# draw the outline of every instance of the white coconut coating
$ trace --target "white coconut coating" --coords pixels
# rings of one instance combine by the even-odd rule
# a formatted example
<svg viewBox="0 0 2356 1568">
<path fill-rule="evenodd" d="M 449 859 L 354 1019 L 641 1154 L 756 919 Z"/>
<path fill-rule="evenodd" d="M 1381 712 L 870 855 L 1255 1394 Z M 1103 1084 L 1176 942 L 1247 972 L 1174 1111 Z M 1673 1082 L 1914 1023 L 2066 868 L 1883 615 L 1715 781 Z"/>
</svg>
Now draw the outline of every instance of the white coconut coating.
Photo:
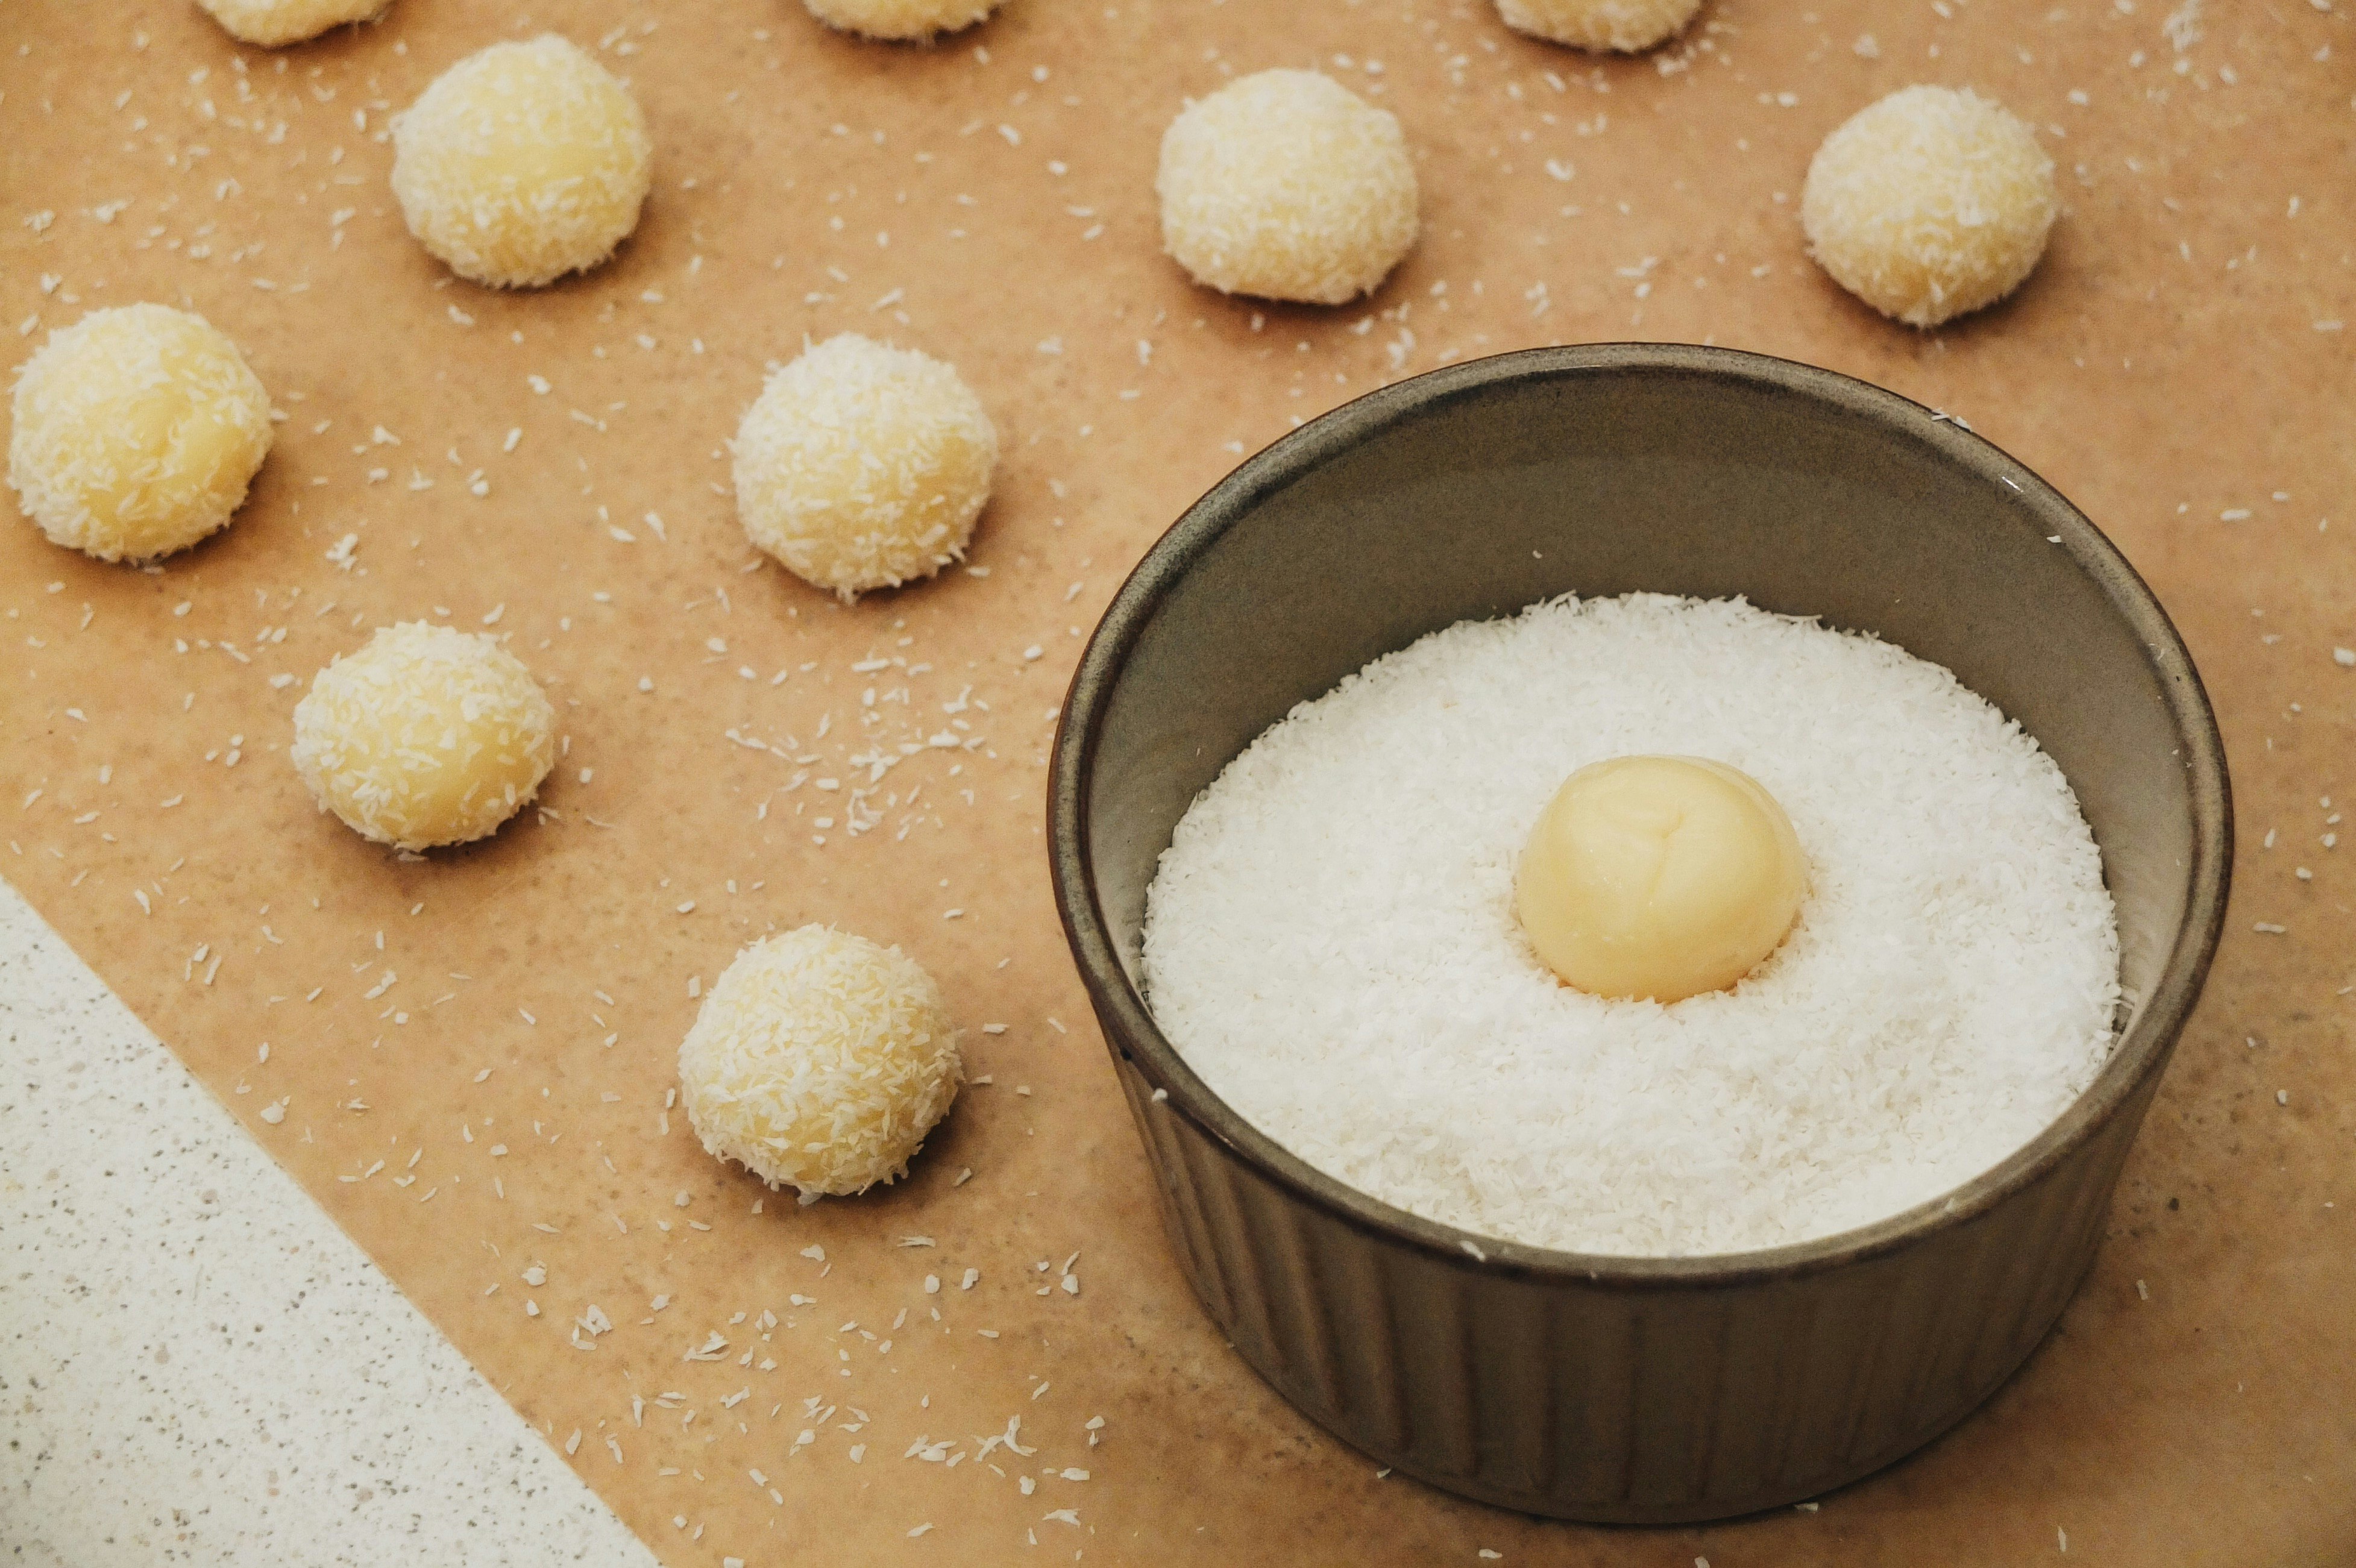
<svg viewBox="0 0 2356 1568">
<path fill-rule="evenodd" d="M 1589 50 L 1634 52 L 1650 48 L 1680 32 L 1698 11 L 1700 0 L 1496 0 L 1501 17 L 1510 27 L 1533 37 Z"/>
<path fill-rule="evenodd" d="M 1917 85 L 1900 91 L 1858 112 L 1826 137 L 1812 160 L 1803 194 L 1802 219 L 1813 256 L 1837 282 L 1880 312 L 1915 326 L 1930 326 L 2005 297 L 2036 267 L 2058 209 L 2052 163 L 2027 125 L 1999 105 L 1965 90 Z"/>
<path fill-rule="evenodd" d="M 411 851 L 487 837 L 531 798 L 555 760 L 554 710 L 525 666 L 492 637 L 423 623 L 405 623 L 380 629 L 358 651 L 339 656 L 316 677 L 309 692 L 295 708 L 292 760 L 319 803 L 368 839 Z"/>
<path fill-rule="evenodd" d="M 185 549 L 224 526 L 243 499 L 273 442 L 268 394 L 230 339 L 200 316 L 155 304 L 97 310 L 59 331 L 20 368 L 14 390 L 8 480 L 27 513 L 52 540 L 104 560 L 144 560 Z"/>
<path fill-rule="evenodd" d="M 197 0 L 232 37 L 247 43 L 265 47 L 276 47 L 310 39 L 337 26 L 371 19 L 384 13 L 391 0 Z"/>
<path fill-rule="evenodd" d="M 568 40 L 553 34 L 487 47 L 448 68 L 394 123 L 392 186 L 410 229 L 429 251 L 465 278 L 497 286 L 535 286 L 599 263 L 633 230 L 650 185 L 652 149 L 642 112 L 626 89 L 597 61 Z"/>
<path fill-rule="evenodd" d="M 1397 120 L 1321 73 L 1278 69 L 1238 79 L 1181 112 L 1163 133 L 1157 181 L 1165 248 L 1198 282 L 1226 293 L 1309 303 L 1339 304 L 1374 290 L 1411 247 L 1419 229 L 1415 168 Z"/>
<path fill-rule="evenodd" d="M 950 365 L 916 351 L 897 349 L 851 333 L 819 343 L 772 374 L 742 421 L 734 445 L 734 478 L 741 518 L 751 541 L 802 579 L 852 601 L 859 593 L 929 576 L 961 556 L 988 497 L 1000 444 L 994 427 L 981 403 Z"/>
<path fill-rule="evenodd" d="M 808 9 L 821 21 L 838 29 L 885 40 L 918 40 L 964 28 L 987 17 L 1003 0 L 805 0 Z"/>
<path fill-rule="evenodd" d="M 737 1161 L 773 1187 L 793 1186 L 804 1196 L 853 1193 L 896 1179 L 956 1099 L 964 1074 L 958 1042 L 937 985 L 915 960 L 857 935 L 812 923 L 744 947 L 718 978 L 680 1049 L 684 1108 L 706 1149 L 717 1158 Z"/>
</svg>

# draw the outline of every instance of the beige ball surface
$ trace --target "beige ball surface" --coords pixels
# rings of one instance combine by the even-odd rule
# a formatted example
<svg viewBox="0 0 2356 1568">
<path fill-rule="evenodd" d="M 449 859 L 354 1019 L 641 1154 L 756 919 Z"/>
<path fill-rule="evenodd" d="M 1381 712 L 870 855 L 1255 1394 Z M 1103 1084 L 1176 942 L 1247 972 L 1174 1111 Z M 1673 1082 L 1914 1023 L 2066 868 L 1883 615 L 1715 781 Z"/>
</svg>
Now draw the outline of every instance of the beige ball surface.
<svg viewBox="0 0 2356 1568">
<path fill-rule="evenodd" d="M 337 26 L 372 19 L 384 12 L 391 0 L 197 0 L 201 7 L 214 17 L 226 31 L 242 42 L 265 47 L 276 47 L 310 39 Z"/>
<path fill-rule="evenodd" d="M 430 252 L 465 278 L 498 287 L 537 286 L 602 262 L 634 229 L 650 187 L 652 149 L 642 112 L 625 86 L 587 53 L 562 37 L 545 35 L 530 41 L 494 44 L 450 66 L 394 123 L 393 188 L 410 229 Z"/>
<path fill-rule="evenodd" d="M 404 623 L 379 629 L 366 645 L 322 669 L 295 709 L 292 760 L 319 804 L 369 840 L 412 851 L 474 840 L 490 835 L 531 798 L 555 761 L 554 709 L 523 664 L 491 637 L 423 623 Z"/>
<path fill-rule="evenodd" d="M 965 28 L 986 18 L 1003 0 L 804 0 L 811 14 L 833 28 L 884 40 L 919 40 Z"/>
<path fill-rule="evenodd" d="M 1561 980 L 1596 996 L 1671 1002 L 1734 986 L 1774 952 L 1792 930 L 1808 885 L 1805 861 L 1789 817 L 1765 788 L 1741 771 L 1710 759 L 1630 755 L 1583 767 L 1567 779 L 1535 824 L 1516 870 L 1515 913 L 1536 953 Z"/>
<path fill-rule="evenodd" d="M 1914 85 L 1861 110 L 1826 138 L 1812 160 L 1802 197 L 1802 220 L 1814 257 L 1837 282 L 1881 313 L 1918 327 L 1932 326 L 2005 297 L 2035 269 L 2058 210 L 2052 163 L 2028 125 L 1998 105 L 1965 90 Z"/>
<path fill-rule="evenodd" d="M 8 479 L 27 513 L 52 540 L 105 560 L 145 560 L 187 548 L 228 523 L 273 444 L 269 397 L 231 341 L 200 316 L 151 303 L 93 311 L 70 326 L 58 330 L 19 371 L 14 391 Z"/>
<path fill-rule="evenodd" d="M 1634 52 L 1651 48 L 1680 32 L 1698 11 L 1700 0 L 1496 0 L 1502 19 L 1513 29 L 1533 37 L 1589 50 Z"/>
<path fill-rule="evenodd" d="M 798 576 L 849 601 L 862 592 L 930 576 L 961 556 L 989 495 L 1000 443 L 987 411 L 950 364 L 844 333 L 818 345 L 772 374 L 743 420 L 734 443 L 734 478 L 741 518 L 750 540 Z"/>
<path fill-rule="evenodd" d="M 807 1202 L 822 1194 L 852 1194 L 897 1179 L 957 1097 L 964 1075 L 958 1042 L 937 985 L 915 960 L 857 935 L 814 924 L 761 940 L 739 952 L 705 998 L 679 1053 L 682 1096 L 690 1121 L 710 1154 L 740 1163 L 773 1187 L 796 1187 Z"/>
<path fill-rule="evenodd" d="M 1321 73 L 1277 69 L 1237 79 L 1183 111 L 1165 130 L 1157 177 L 1165 248 L 1197 281 L 1221 292 L 1304 303 L 1340 304 L 1374 290 L 1413 245 L 1419 227 L 1415 167 L 1397 120 Z"/>
</svg>

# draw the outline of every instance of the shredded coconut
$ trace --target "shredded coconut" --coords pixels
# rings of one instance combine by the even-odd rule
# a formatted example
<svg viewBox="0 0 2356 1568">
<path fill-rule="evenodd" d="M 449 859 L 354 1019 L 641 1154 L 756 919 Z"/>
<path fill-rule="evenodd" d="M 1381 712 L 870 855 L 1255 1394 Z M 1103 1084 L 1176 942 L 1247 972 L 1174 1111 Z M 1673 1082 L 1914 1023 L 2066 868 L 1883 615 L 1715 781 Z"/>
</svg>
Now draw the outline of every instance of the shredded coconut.
<svg viewBox="0 0 2356 1568">
<path fill-rule="evenodd" d="M 1419 229 L 1418 189 L 1413 163 L 1396 119 L 1322 73 L 1278 69 L 1238 79 L 1187 108 L 1172 122 L 1162 142 L 1158 180 L 1165 248 L 1198 282 L 1226 293 L 1333 304 L 1373 291 L 1413 245 Z"/>
<path fill-rule="evenodd" d="M 391 0 L 198 0 L 199 6 L 212 16 L 229 34 L 243 42 L 264 47 L 276 47 L 310 39 L 337 26 L 372 19 L 385 11 Z"/>
<path fill-rule="evenodd" d="M 1223 772 L 1180 823 L 1150 893 L 1143 954 L 1156 1021 L 1212 1089 L 1254 1124 L 1315 1167 L 1391 1204 L 1487 1236 L 1596 1253 L 1716 1254 L 1776 1245 L 1868 1223 L 1949 1190 L 2026 1143 L 2088 1084 L 2109 1051 L 2118 994 L 2116 934 L 2097 848 L 2062 772 L 2020 729 L 1942 669 L 1885 644 L 1730 603 L 1637 596 L 1541 603 L 1509 620 L 1456 625 L 1373 664 L 1264 733 Z M 1673 1004 L 1603 1000 L 1559 985 L 1530 951 L 1512 916 L 1514 867 L 1531 822 L 1571 770 L 1618 754 L 1705 755 L 1749 772 L 1787 808 L 1810 863 L 1812 888 L 1790 940 L 1739 987 Z"/>
<path fill-rule="evenodd" d="M 707 996 L 679 1052 L 682 1100 L 707 1152 L 742 1164 L 774 1187 L 793 1185 L 807 1199 L 821 1194 L 850 1194 L 897 1179 L 956 1098 L 963 1075 L 958 1042 L 938 987 L 914 959 L 853 934 L 811 924 L 755 943 L 738 954 Z"/>
<path fill-rule="evenodd" d="M 489 636 L 423 623 L 404 623 L 377 630 L 368 644 L 321 670 L 295 710 L 291 759 L 320 804 L 365 837 L 408 851 L 472 840 L 492 833 L 533 796 L 555 761 L 554 709 L 524 665 Z"/>
<path fill-rule="evenodd" d="M 1931 326 L 2002 298 L 2020 283 L 2038 264 L 2058 209 L 2051 161 L 2028 126 L 1999 105 L 1966 91 L 1916 85 L 1891 94 L 1855 114 L 1826 138 L 1810 165 L 1802 197 L 1802 220 L 1814 257 L 1837 283 L 1879 311 L 1917 327 Z"/>
<path fill-rule="evenodd" d="M 1680 31 L 1698 10 L 1700 0 L 1496 0 L 1501 17 L 1512 28 L 1535 37 L 1590 50 L 1638 51 L 1653 48 Z"/>
<path fill-rule="evenodd" d="M 20 370 L 14 391 L 8 478 L 28 515 L 53 541 L 105 560 L 148 560 L 189 547 L 227 524 L 273 444 L 268 394 L 230 340 L 201 316 L 152 303 L 95 310 L 70 327 L 59 329 Z"/>
<path fill-rule="evenodd" d="M 1003 0 L 804 0 L 810 13 L 830 27 L 875 38 L 890 40 L 924 40 L 937 34 L 958 31 L 986 18 Z"/>
<path fill-rule="evenodd" d="M 430 251 L 464 278 L 498 286 L 535 286 L 603 261 L 634 229 L 650 185 L 652 151 L 643 114 L 626 89 L 594 58 L 568 40 L 552 33 L 529 41 L 494 44 L 452 65 L 394 122 L 392 186 L 410 229 Z"/>
<path fill-rule="evenodd" d="M 961 557 L 987 499 L 1000 448 L 996 430 L 979 400 L 948 363 L 846 333 L 819 344 L 771 375 L 740 425 L 734 446 L 734 474 L 741 517 L 751 541 L 803 579 L 850 602 L 860 593 L 927 577 Z"/>
</svg>

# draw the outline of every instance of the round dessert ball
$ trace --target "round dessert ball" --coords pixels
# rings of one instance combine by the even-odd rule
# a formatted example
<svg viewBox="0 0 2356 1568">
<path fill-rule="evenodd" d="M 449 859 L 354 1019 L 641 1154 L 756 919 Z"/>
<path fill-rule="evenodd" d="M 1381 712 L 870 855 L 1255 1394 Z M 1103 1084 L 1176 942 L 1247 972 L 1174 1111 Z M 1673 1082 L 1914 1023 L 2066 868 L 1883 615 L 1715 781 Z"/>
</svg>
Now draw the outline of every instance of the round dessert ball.
<svg viewBox="0 0 2356 1568">
<path fill-rule="evenodd" d="M 751 540 L 797 575 L 851 602 L 862 592 L 930 576 L 962 554 L 988 496 L 999 449 L 996 431 L 981 404 L 950 364 L 845 333 L 819 344 L 773 373 L 744 417 L 734 444 L 734 480 L 742 521 Z"/>
<path fill-rule="evenodd" d="M 1729 764 L 1696 758 L 1633 755 L 1582 767 L 1565 781 L 1533 828 L 1516 873 L 1516 912 L 1535 951 L 1560 979 L 1599 997 L 1672 1002 L 1735 985 L 1773 953 L 1792 929 L 1808 883 L 1804 860 L 1789 817 L 1762 784 Z"/>
<path fill-rule="evenodd" d="M 404 623 L 379 629 L 367 644 L 321 670 L 294 712 L 294 763 L 320 805 L 369 840 L 412 851 L 474 840 L 491 834 L 530 799 L 554 763 L 554 710 L 525 666 L 492 637 L 423 623 Z"/>
<path fill-rule="evenodd" d="M 1165 248 L 1198 282 L 1226 293 L 1331 305 L 1375 290 L 1413 244 L 1419 229 L 1417 178 L 1398 121 L 1321 73 L 1276 69 L 1238 79 L 1185 109 L 1168 127 L 1162 142 L 1158 180 Z"/>
<path fill-rule="evenodd" d="M 967 27 L 987 17 L 1002 0 L 804 0 L 809 11 L 829 27 L 878 39 L 919 40 Z"/>
<path fill-rule="evenodd" d="M 1838 283 L 1883 314 L 1926 328 L 2004 297 L 2036 267 L 2058 209 L 2052 163 L 2028 126 L 1999 105 L 1964 90 L 1919 85 L 1900 91 L 1858 112 L 1826 137 L 1812 160 L 1803 194 L 1802 219 L 1813 256 Z"/>
<path fill-rule="evenodd" d="M 794 1186 L 807 1202 L 822 1194 L 852 1194 L 897 1179 L 957 1097 L 963 1075 L 957 1039 L 937 984 L 915 960 L 857 935 L 814 924 L 757 941 L 739 953 L 707 995 L 680 1051 L 684 1108 L 708 1152 L 739 1163 L 774 1187 Z"/>
<path fill-rule="evenodd" d="M 530 41 L 494 44 L 449 67 L 394 123 L 392 186 L 410 229 L 429 251 L 464 277 L 498 287 L 536 286 L 599 263 L 633 230 L 650 185 L 651 146 L 642 112 L 626 89 L 597 61 L 564 37 L 548 34 Z"/>
<path fill-rule="evenodd" d="M 92 311 L 71 326 L 58 330 L 19 372 L 14 391 L 9 479 L 26 511 L 51 539 L 104 560 L 145 560 L 187 548 L 227 524 L 273 443 L 268 395 L 230 339 L 197 315 L 150 303 Z"/>
<path fill-rule="evenodd" d="M 251 45 L 275 47 L 310 39 L 339 25 L 369 20 L 383 13 L 391 0 L 198 0 L 198 4 L 233 37 Z"/>
<path fill-rule="evenodd" d="M 1700 0 L 1496 0 L 1500 15 L 1508 27 L 1527 35 L 1588 50 L 1633 52 L 1650 48 L 1681 31 L 1698 10 Z"/>
</svg>

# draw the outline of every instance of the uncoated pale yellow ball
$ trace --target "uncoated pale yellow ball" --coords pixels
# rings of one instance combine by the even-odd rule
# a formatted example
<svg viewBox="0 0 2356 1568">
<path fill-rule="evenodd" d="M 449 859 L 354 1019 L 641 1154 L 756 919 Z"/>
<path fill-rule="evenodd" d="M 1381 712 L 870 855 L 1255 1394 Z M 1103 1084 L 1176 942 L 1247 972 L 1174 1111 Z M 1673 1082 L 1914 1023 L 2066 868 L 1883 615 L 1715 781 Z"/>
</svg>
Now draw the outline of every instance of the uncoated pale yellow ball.
<svg viewBox="0 0 2356 1568">
<path fill-rule="evenodd" d="M 1196 281 L 1225 293 L 1306 303 L 1338 304 L 1376 289 L 1412 246 L 1419 230 L 1419 194 L 1414 165 L 1395 116 L 1365 102 L 1333 80 L 1311 70 L 1274 69 L 1237 79 L 1183 111 L 1164 132 L 1157 177 L 1165 248 Z"/>
<path fill-rule="evenodd" d="M 739 952 L 703 1002 L 680 1051 L 680 1094 L 691 1125 L 712 1157 L 739 1162 L 771 1186 L 794 1186 L 807 1201 L 823 1194 L 853 1194 L 898 1178 L 956 1099 L 963 1076 L 960 1051 L 940 990 L 916 960 L 855 934 L 813 924 L 761 940 Z"/>
<path fill-rule="evenodd" d="M 229 34 L 243 42 L 264 47 L 276 47 L 310 39 L 337 26 L 368 20 L 383 13 L 391 0 L 198 0 Z"/>
<path fill-rule="evenodd" d="M 490 636 L 423 623 L 406 623 L 379 629 L 360 650 L 339 656 L 319 673 L 295 711 L 292 760 L 319 803 L 364 837 L 407 851 L 466 842 L 490 835 L 531 798 L 555 761 L 554 709 L 523 664 Z"/>
<path fill-rule="evenodd" d="M 804 0 L 808 9 L 821 21 L 838 29 L 884 40 L 916 40 L 959 30 L 985 19 L 1002 0 Z"/>
<path fill-rule="evenodd" d="M 428 251 L 465 278 L 497 286 L 537 286 L 602 262 L 634 229 L 650 187 L 652 149 L 642 112 L 626 89 L 597 61 L 564 37 L 548 34 L 530 41 L 495 44 L 452 65 L 394 123 L 392 186 L 409 228 Z"/>
<path fill-rule="evenodd" d="M 1502 19 L 1511 27 L 1530 36 L 1589 50 L 1631 52 L 1651 48 L 1680 32 L 1698 10 L 1700 0 L 1496 0 Z"/>
<path fill-rule="evenodd" d="M 14 391 L 9 479 L 27 514 L 52 540 L 105 560 L 147 560 L 187 548 L 225 525 L 242 501 L 273 442 L 268 395 L 230 340 L 198 315 L 155 304 L 100 309 L 59 332 L 21 368 Z"/>
<path fill-rule="evenodd" d="M 1806 868 L 1795 833 L 1779 804 L 1751 777 L 1722 763 L 1692 758 L 1636 755 L 1580 768 L 1565 782 L 1535 825 L 1517 869 L 1517 917 L 1538 956 L 1565 982 L 1600 997 L 1670 1002 L 1733 986 L 1775 951 L 1792 928 L 1806 889 Z"/>
<path fill-rule="evenodd" d="M 1812 160 L 1802 197 L 1802 221 L 1814 257 L 1838 283 L 1883 314 L 1917 327 L 1932 326 L 2005 297 L 2038 265 L 2058 210 L 2052 163 L 2029 127 L 1999 105 L 1965 90 L 1914 85 L 1861 110 L 1826 138 Z"/>
<path fill-rule="evenodd" d="M 980 402 L 950 365 L 913 350 L 897 349 L 852 334 L 841 334 L 809 349 L 773 374 L 742 420 L 734 445 L 734 475 L 742 522 L 751 541 L 804 580 L 850 601 L 865 592 L 930 576 L 962 555 L 989 495 L 999 448 L 996 430 Z"/>
</svg>

